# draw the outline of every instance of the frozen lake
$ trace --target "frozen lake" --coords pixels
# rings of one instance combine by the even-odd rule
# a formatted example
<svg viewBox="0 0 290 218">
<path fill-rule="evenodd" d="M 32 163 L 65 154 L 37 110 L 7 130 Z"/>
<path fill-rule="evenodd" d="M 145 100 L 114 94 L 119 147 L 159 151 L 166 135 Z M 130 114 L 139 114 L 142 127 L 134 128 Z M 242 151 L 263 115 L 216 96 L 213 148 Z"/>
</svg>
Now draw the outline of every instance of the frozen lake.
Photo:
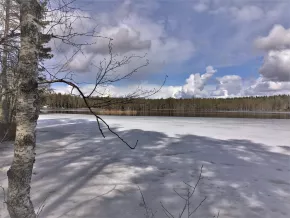
<svg viewBox="0 0 290 218">
<path fill-rule="evenodd" d="M 138 187 L 140 187 L 149 207 L 155 212 L 155 218 L 165 218 L 160 202 L 177 218 L 182 209 L 184 201 L 173 191 L 184 192 L 184 182 L 194 185 L 198 178 L 202 164 L 203 166 L 203 178 L 199 184 L 192 200 L 192 211 L 206 197 L 206 199 L 192 217 L 214 217 L 219 212 L 219 218 L 285 218 L 290 216 L 290 120 L 276 119 L 243 119 L 172 117 L 132 117 L 102 116 L 120 135 L 124 139 L 132 145 L 139 139 L 139 145 L 135 150 L 131 150 L 119 140 L 107 131 L 104 131 L 107 137 L 103 139 L 100 134 L 93 116 L 87 115 L 52 114 L 40 116 L 37 132 L 37 154 L 32 185 L 32 198 L 37 210 L 40 205 L 45 205 L 39 217 L 51 218 L 66 217 L 74 218 L 79 217 L 102 218 L 145 218 L 145 210 Z M 8 147 L 8 143 L 0 146 L 1 157 L 0 162 L 0 185 L 7 187 L 6 172 L 12 159 L 12 149 Z M 0 218 L 7 216 L 4 206 L 0 203 Z M 0 200 L 4 198 L 0 189 Z"/>
</svg>

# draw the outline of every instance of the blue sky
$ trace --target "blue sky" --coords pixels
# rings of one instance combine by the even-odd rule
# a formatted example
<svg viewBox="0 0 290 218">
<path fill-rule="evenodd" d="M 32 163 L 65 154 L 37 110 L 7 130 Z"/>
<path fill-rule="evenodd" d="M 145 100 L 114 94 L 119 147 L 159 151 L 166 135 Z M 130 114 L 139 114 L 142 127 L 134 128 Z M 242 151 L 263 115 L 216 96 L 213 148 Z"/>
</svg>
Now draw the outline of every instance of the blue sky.
<svg viewBox="0 0 290 218">
<path fill-rule="evenodd" d="M 96 25 L 99 34 L 113 38 L 115 52 L 124 55 L 133 54 L 147 54 L 150 64 L 145 68 L 136 73 L 130 80 L 117 84 L 110 84 L 111 89 L 110 95 L 119 96 L 130 92 L 138 84 L 142 83 L 145 88 L 159 87 L 165 75 L 169 75 L 164 89 L 154 97 L 227 97 L 257 95 L 290 94 L 290 60 L 290 1 L 286 0 L 169 0 L 150 0 L 144 1 L 138 0 L 84 0 L 75 2 L 77 7 L 83 9 L 82 13 L 86 16 L 91 16 L 95 21 L 84 20 L 81 24 L 75 24 L 78 31 L 86 31 Z M 106 42 L 99 41 L 94 48 L 86 48 L 85 54 L 78 54 L 69 65 L 70 70 L 74 72 L 78 80 L 93 81 L 95 70 L 87 67 L 91 62 L 95 63 L 106 57 L 106 53 L 100 51 Z M 124 69 L 120 69 L 121 74 L 141 64 L 140 59 Z M 67 92 L 68 87 L 58 86 L 55 91 Z M 54 52 L 57 60 L 64 53 Z M 67 55 L 73 54 L 69 48 L 64 48 Z M 91 39 L 78 39 L 78 41 Z"/>
</svg>

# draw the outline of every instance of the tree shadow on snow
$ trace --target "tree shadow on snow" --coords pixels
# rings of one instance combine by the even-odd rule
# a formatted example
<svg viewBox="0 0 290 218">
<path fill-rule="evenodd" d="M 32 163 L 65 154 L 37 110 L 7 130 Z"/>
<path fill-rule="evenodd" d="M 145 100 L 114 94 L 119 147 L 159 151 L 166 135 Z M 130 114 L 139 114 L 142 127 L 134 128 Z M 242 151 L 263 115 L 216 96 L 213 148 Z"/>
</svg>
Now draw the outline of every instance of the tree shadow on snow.
<svg viewBox="0 0 290 218">
<path fill-rule="evenodd" d="M 120 126 L 114 126 L 114 130 L 118 132 L 120 136 L 133 145 L 138 138 L 139 144 L 135 150 L 131 150 L 123 143 L 107 131 L 104 132 L 107 137 L 103 139 L 98 131 L 96 122 L 83 119 L 73 120 L 48 120 L 40 121 L 38 133 L 37 157 L 32 184 L 32 196 L 36 206 L 45 205 L 39 217 L 90 217 L 111 218 L 144 217 L 144 209 L 138 187 L 140 187 L 149 207 L 156 211 L 155 218 L 161 218 L 166 217 L 161 208 L 160 201 L 176 216 L 182 207 L 183 201 L 172 189 L 183 191 L 184 187 L 183 181 L 188 182 L 194 185 L 203 164 L 203 178 L 194 196 L 192 208 L 196 207 L 203 198 L 207 196 L 206 200 L 193 217 L 213 217 L 220 211 L 220 217 L 289 217 L 290 213 L 289 203 L 290 197 L 290 178 L 289 155 L 271 152 L 266 145 L 255 143 L 249 140 L 224 140 L 194 135 L 178 135 L 170 137 L 161 132 L 133 129 L 126 131 L 119 130 Z"/>
</svg>

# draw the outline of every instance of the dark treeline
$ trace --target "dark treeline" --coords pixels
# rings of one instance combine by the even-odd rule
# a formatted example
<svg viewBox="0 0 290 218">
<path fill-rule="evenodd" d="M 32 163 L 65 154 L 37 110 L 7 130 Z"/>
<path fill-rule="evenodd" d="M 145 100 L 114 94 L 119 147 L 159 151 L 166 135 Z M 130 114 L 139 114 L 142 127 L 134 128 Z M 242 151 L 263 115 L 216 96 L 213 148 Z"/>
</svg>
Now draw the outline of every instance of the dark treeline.
<svg viewBox="0 0 290 218">
<path fill-rule="evenodd" d="M 95 108 L 107 110 L 119 110 L 123 111 L 128 110 L 140 111 L 163 110 L 197 111 L 290 111 L 290 95 L 278 95 L 276 96 L 253 97 L 233 98 L 220 99 L 212 98 L 203 98 L 181 99 L 167 98 L 169 99 L 139 99 L 105 98 L 97 98 L 91 99 L 89 103 Z M 43 99 L 42 105 L 54 109 L 63 108 L 68 109 L 87 108 L 82 98 L 77 96 L 57 94 L 53 93 L 46 96 Z"/>
</svg>

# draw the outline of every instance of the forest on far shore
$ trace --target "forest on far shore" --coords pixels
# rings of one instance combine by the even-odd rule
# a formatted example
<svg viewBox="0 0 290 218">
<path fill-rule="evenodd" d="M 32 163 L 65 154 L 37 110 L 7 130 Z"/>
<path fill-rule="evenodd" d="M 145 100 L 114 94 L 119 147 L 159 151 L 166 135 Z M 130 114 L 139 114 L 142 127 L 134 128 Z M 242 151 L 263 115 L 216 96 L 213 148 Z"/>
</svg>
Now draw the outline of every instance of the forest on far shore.
<svg viewBox="0 0 290 218">
<path fill-rule="evenodd" d="M 136 99 L 124 98 L 96 97 L 89 100 L 89 103 L 92 108 L 107 110 L 134 111 L 170 110 L 189 111 L 278 111 L 282 112 L 286 111 L 290 111 L 290 95 L 278 95 L 274 96 L 252 97 L 222 98 L 202 98 L 180 99 L 169 98 L 165 99 L 142 99 L 138 98 Z M 72 95 L 56 93 L 51 93 L 42 97 L 42 106 L 52 109 L 73 109 L 86 108 L 86 104 L 81 97 Z"/>
</svg>

